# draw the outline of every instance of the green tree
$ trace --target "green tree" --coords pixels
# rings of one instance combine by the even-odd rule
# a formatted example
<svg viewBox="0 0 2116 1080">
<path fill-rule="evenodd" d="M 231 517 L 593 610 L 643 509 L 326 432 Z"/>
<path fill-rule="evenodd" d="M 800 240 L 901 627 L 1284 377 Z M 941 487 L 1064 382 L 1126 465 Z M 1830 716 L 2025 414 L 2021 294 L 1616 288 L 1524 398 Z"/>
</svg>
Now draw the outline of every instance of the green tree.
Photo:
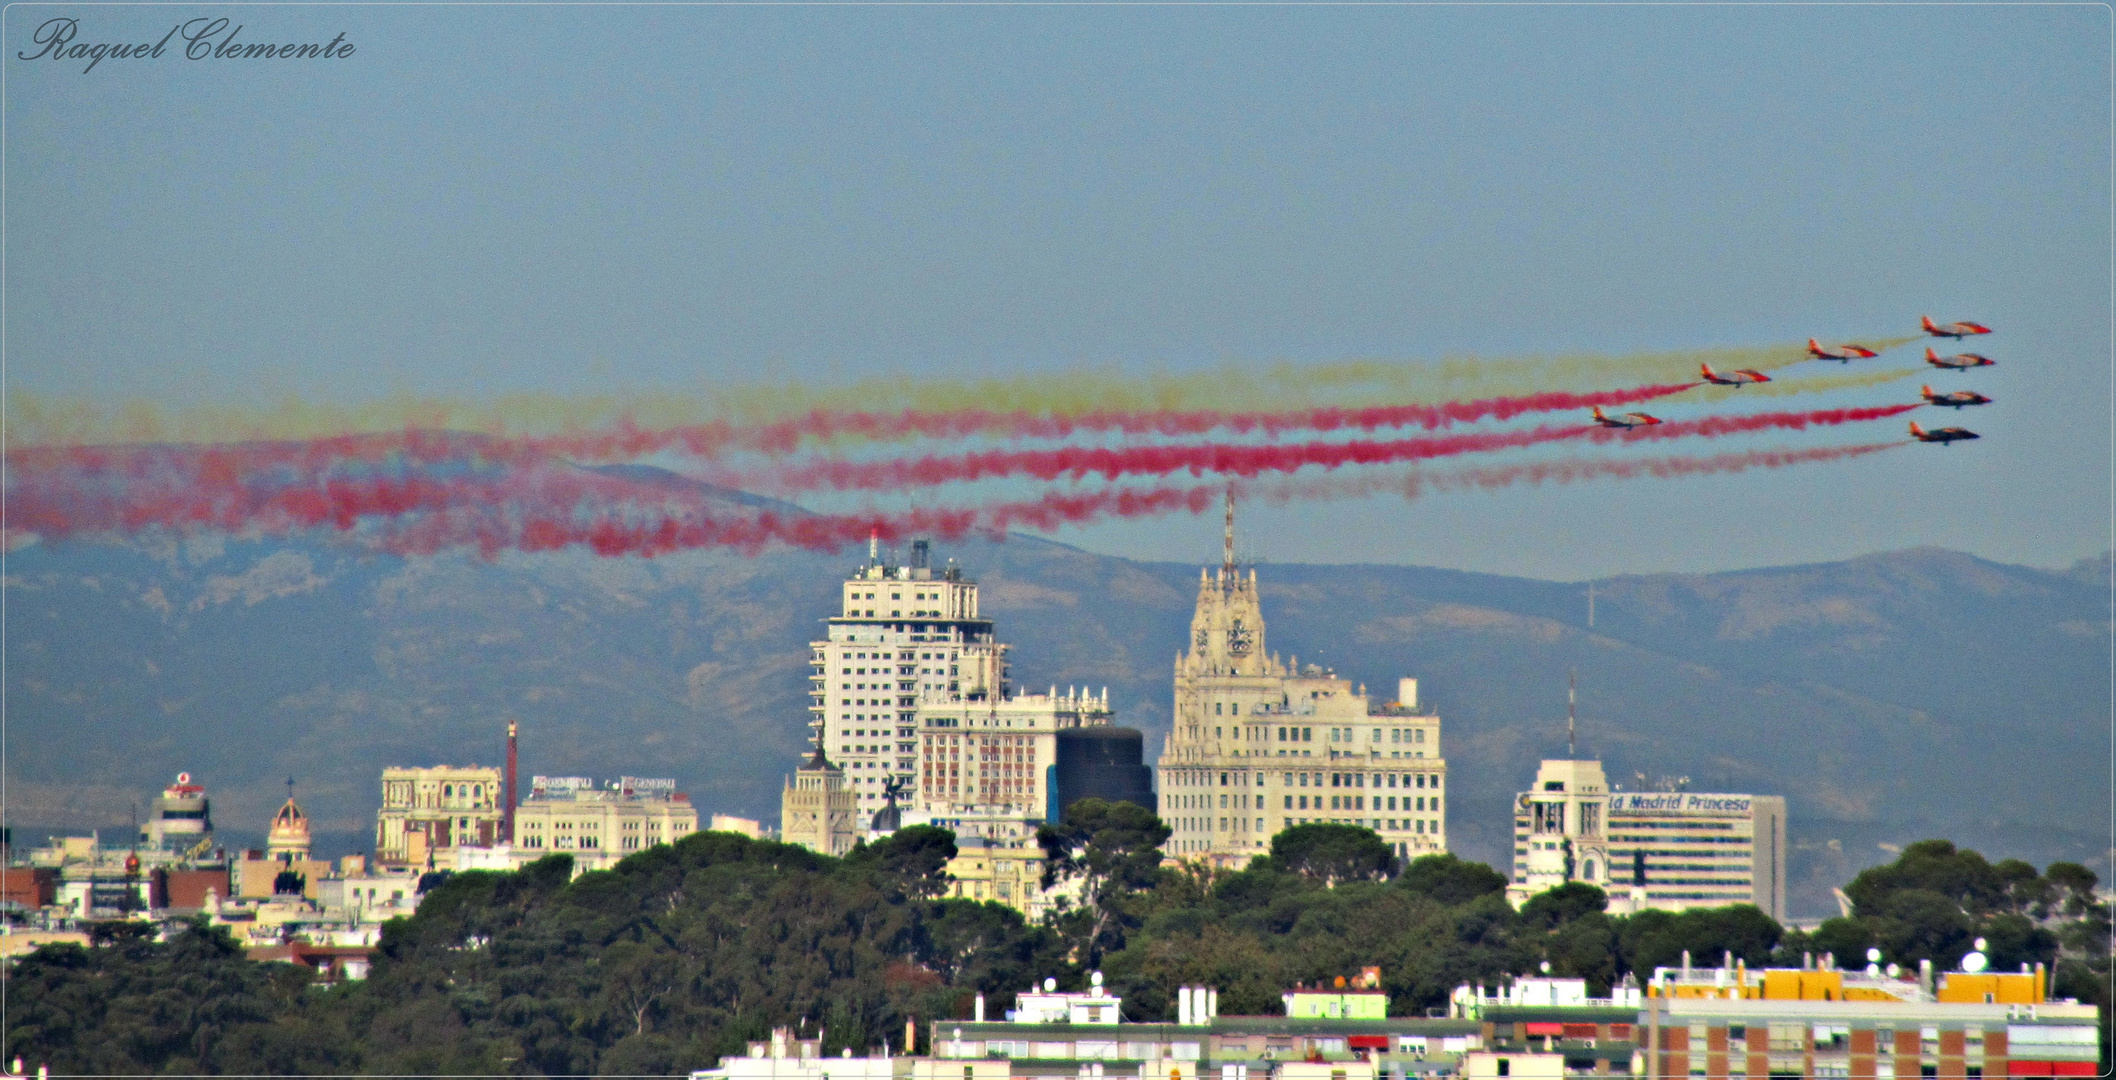
<svg viewBox="0 0 2116 1080">
<path fill-rule="evenodd" d="M 1645 980 L 1658 967 L 1679 965 L 1683 952 L 1689 952 L 1695 963 L 1711 965 L 1721 964 L 1728 953 L 1752 967 L 1767 967 L 1784 935 L 1782 927 L 1755 905 L 1732 905 L 1673 913 L 1651 909 L 1623 919 L 1618 941 L 1624 968 Z M 1863 944 L 1858 951 L 1839 954 L 1848 957 L 1863 954 Z"/>
<path fill-rule="evenodd" d="M 1503 895 L 1508 884 L 1506 877 L 1485 864 L 1467 861 L 1448 853 L 1422 856 L 1411 861 L 1396 881 L 1398 886 L 1427 896 L 1444 905 L 1455 906 L 1492 894 Z"/>
<path fill-rule="evenodd" d="M 1271 841 L 1271 857 L 1275 865 L 1332 886 L 1342 882 L 1385 880 L 1394 872 L 1396 861 L 1391 846 L 1370 829 L 1342 824 L 1319 823 L 1294 826 L 1278 833 Z"/>
<path fill-rule="evenodd" d="M 1063 883 L 1076 890 L 1082 906 L 1060 920 L 1073 946 L 1073 955 L 1083 966 L 1094 967 L 1106 953 L 1122 947 L 1125 932 L 1138 922 L 1138 913 L 1132 909 L 1138 892 L 1154 884 L 1160 873 L 1161 847 L 1172 831 L 1151 812 L 1130 802 L 1085 798 L 1067 807 L 1060 824 L 1039 829 L 1038 840 L 1046 855 L 1042 885 L 1047 891 Z"/>
</svg>

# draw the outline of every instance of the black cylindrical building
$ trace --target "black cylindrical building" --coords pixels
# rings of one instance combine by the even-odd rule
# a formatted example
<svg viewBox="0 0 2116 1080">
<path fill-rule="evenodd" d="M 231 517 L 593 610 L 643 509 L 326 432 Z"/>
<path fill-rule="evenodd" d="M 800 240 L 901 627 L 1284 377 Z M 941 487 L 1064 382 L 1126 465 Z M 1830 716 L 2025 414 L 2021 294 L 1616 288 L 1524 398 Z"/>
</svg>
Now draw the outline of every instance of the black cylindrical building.
<svg viewBox="0 0 2116 1080">
<path fill-rule="evenodd" d="M 1143 734 L 1135 729 L 1111 726 L 1090 726 L 1062 729 L 1056 735 L 1056 756 L 1048 817 L 1053 823 L 1061 817 L 1065 807 L 1082 798 L 1094 797 L 1109 801 L 1129 801 L 1150 811 L 1155 808 L 1151 770 L 1143 764 Z"/>
</svg>

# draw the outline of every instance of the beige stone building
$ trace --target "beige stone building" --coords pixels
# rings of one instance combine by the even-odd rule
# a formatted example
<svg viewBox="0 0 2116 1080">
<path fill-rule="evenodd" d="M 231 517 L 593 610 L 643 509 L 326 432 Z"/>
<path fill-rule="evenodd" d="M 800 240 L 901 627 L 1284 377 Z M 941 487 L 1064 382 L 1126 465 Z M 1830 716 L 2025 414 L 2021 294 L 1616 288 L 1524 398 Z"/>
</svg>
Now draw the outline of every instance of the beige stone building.
<svg viewBox="0 0 2116 1080">
<path fill-rule="evenodd" d="M 1445 764 L 1440 741 L 1440 718 L 1418 707 L 1415 678 L 1400 680 L 1397 699 L 1373 708 L 1364 689 L 1316 665 L 1283 660 L 1268 652 L 1256 572 L 1237 569 L 1233 552 L 1233 505 L 1229 498 L 1224 563 L 1216 574 L 1202 570 L 1188 648 L 1175 662 L 1173 725 L 1157 768 L 1159 815 L 1174 830 L 1166 848 L 1171 856 L 1237 869 L 1268 849 L 1272 835 L 1292 825 L 1329 822 L 1371 828 L 1404 859 L 1446 851 Z"/>
<path fill-rule="evenodd" d="M 856 797 L 847 787 L 845 772 L 827 759 L 819 747 L 810 759 L 787 780 L 782 796 L 781 835 L 783 842 L 804 847 L 822 854 L 837 856 L 849 851 L 862 834 Z"/>
<path fill-rule="evenodd" d="M 274 897 L 280 874 L 292 873 L 301 879 L 301 893 L 312 900 L 317 896 L 320 883 L 331 871 L 330 863 L 311 859 L 311 827 L 308 819 L 289 791 L 287 801 L 275 814 L 268 828 L 266 848 L 261 851 L 251 850 L 231 867 L 234 893 L 239 897 L 256 899 Z"/>
<path fill-rule="evenodd" d="M 375 854 L 378 865 L 445 868 L 453 864 L 453 849 L 459 846 L 488 847 L 504 841 L 505 803 L 501 768 L 475 766 L 391 767 L 382 771 L 382 805 L 378 814 Z"/>
<path fill-rule="evenodd" d="M 1048 813 L 1050 769 L 1056 759 L 1056 735 L 1061 729 L 1109 723 L 1110 714 L 1106 688 L 1098 698 L 1078 690 L 1052 688 L 1048 694 L 971 698 L 935 696 L 921 701 L 916 712 L 919 757 L 915 807 L 940 816 L 972 812 L 1041 819 Z"/>
<path fill-rule="evenodd" d="M 577 869 L 603 869 L 634 853 L 698 832 L 698 813 L 685 794 L 674 791 L 674 781 L 627 777 L 598 789 L 591 779 L 533 777 L 531 796 L 516 808 L 514 853 L 527 862 L 555 852 L 573 855 Z"/>
<path fill-rule="evenodd" d="M 957 835 L 958 855 L 945 867 L 951 879 L 948 896 L 1000 903 L 1023 913 L 1032 921 L 1039 921 L 1050 905 L 1040 885 L 1045 855 L 1031 834 L 994 838 Z"/>
</svg>

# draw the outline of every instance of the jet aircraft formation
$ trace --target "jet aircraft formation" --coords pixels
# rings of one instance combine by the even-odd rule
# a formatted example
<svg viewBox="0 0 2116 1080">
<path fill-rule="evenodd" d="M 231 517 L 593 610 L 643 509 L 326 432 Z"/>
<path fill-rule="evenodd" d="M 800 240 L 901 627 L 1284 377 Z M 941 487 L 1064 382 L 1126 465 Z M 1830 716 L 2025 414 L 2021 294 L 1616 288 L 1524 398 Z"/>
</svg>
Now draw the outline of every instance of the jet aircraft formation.
<svg viewBox="0 0 2116 1080">
<path fill-rule="evenodd" d="M 1809 358 L 1847 363 L 1853 360 L 1877 357 L 1877 350 L 1853 342 L 1828 347 L 1811 337 L 1807 343 Z M 1992 328 L 1969 320 L 1938 324 L 1929 315 L 1921 317 L 1921 329 L 1932 338 L 1961 338 L 1993 333 Z M 1710 384 L 1735 387 L 1771 382 L 1771 377 L 1751 368 L 1717 373 L 1708 365 L 1700 365 L 1701 380 Z M 1995 366 L 1995 361 L 1984 355 L 1966 352 L 1942 358 L 1934 348 L 1927 346 L 1925 360 L 1936 369 L 1962 372 L 1975 367 Z M 1929 385 L 1921 387 L 1921 395 L 1928 404 L 1956 409 L 1992 403 L 1993 399 L 1969 390 L 1935 393 Z M 1634 430 L 1662 423 L 1662 419 L 1640 411 L 1609 416 L 1596 406 L 1590 416 L 1601 427 L 1619 430 Z M 1952 442 L 1979 439 L 1981 435 L 1960 426 L 1928 430 L 1911 420 L 1908 433 L 1918 441 L 1946 445 Z"/>
</svg>

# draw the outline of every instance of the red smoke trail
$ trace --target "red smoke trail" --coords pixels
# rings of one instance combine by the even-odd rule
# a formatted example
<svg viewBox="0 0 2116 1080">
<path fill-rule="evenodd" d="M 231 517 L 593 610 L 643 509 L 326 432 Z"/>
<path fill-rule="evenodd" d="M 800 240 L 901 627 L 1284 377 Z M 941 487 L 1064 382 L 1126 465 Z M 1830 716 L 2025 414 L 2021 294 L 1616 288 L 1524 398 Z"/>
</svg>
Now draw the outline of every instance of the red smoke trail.
<svg viewBox="0 0 2116 1080">
<path fill-rule="evenodd" d="M 489 475 L 342 477 L 307 484 L 245 479 L 237 467 L 216 465 L 207 484 L 179 475 L 157 475 L 131 482 L 83 488 L 62 477 L 34 477 L 13 483 L 7 497 L 8 530 L 58 537 L 82 533 L 135 531 L 153 526 L 281 533 L 324 526 L 347 531 L 363 521 L 390 521 L 431 514 L 490 520 L 496 513 L 549 522 L 536 528 L 568 536 L 560 518 L 572 519 L 584 507 L 680 503 L 687 494 L 576 470 L 539 467 L 507 469 Z M 1191 472 L 1250 477 L 1305 468 L 1403 463 L 1587 437 L 1603 440 L 1718 435 L 1846 423 L 1895 415 L 1917 406 L 1899 406 L 1706 418 L 1622 433 L 1593 428 L 1545 426 L 1522 432 L 1481 433 L 1379 442 L 1311 443 L 1288 446 L 1220 445 L 984 453 L 953 458 L 860 464 L 826 461 L 843 487 L 847 478 L 873 486 L 907 486 L 1009 475 L 1043 479 Z M 728 540 L 682 539 L 682 530 L 659 545 L 749 547 L 776 539 L 804 547 L 830 547 L 844 541 L 822 515 L 796 516 L 768 528 L 738 514 L 704 522 L 705 538 L 729 529 Z M 918 521 L 917 527 L 949 536 L 966 529 L 1007 527 L 1011 514 L 1063 515 L 1104 513 L 1095 500 L 1120 495 L 1054 495 L 1014 510 L 957 511 Z M 415 523 L 406 542 L 418 546 L 417 536 L 445 525 Z M 861 530 L 879 527 L 871 514 L 845 527 Z M 1191 496 L 1160 493 L 1149 498 L 1183 500 Z M 1121 503 L 1118 512 L 1133 515 L 1135 503 Z M 1148 498 L 1127 489 L 1121 499 Z"/>
<path fill-rule="evenodd" d="M 953 541 L 969 534 L 1001 538 L 1017 527 L 1048 530 L 1102 520 L 1203 513 L 1217 507 L 1225 483 L 1108 488 L 1091 492 L 1052 492 L 1031 500 L 995 502 L 982 507 L 803 516 L 766 513 L 728 518 L 705 512 L 604 512 L 583 520 L 566 507 L 532 510 L 515 516 L 483 505 L 433 515 L 387 533 L 382 546 L 403 554 L 423 554 L 456 547 L 475 547 L 489 557 L 503 550 L 548 551 L 580 546 L 604 556 L 654 556 L 703 547 L 729 547 L 753 554 L 776 544 L 833 551 L 866 541 L 872 534 L 894 543 L 918 535 Z M 1905 445 L 1892 442 L 1795 450 L 1758 450 L 1703 457 L 1666 457 L 1625 461 L 1572 459 L 1381 480 L 1284 480 L 1261 485 L 1236 483 L 1238 490 L 1278 501 L 1337 498 L 1393 490 L 1412 500 L 1431 490 L 1462 488 L 1496 489 L 1520 483 L 1573 482 L 1594 479 L 1710 475 L 1850 459 Z"/>
<path fill-rule="evenodd" d="M 1358 407 L 1321 407 L 1278 412 L 1235 412 L 1219 410 L 1101 410 L 1069 415 L 971 409 L 943 412 L 909 410 L 893 413 L 817 410 L 797 418 L 746 428 L 726 423 L 646 430 L 625 425 L 610 431 L 536 439 L 536 446 L 551 455 L 586 460 L 620 460 L 674 449 L 702 459 L 735 450 L 787 455 L 809 440 L 823 441 L 850 436 L 880 443 L 914 438 L 957 439 L 973 437 L 1063 439 L 1084 433 L 1168 437 L 1195 436 L 1218 430 L 1275 437 L 1294 431 L 1374 430 L 1415 426 L 1433 430 L 1460 423 L 1511 419 L 1527 413 L 1635 404 L 1675 394 L 1701 384 L 1686 382 L 1590 392 L 1549 392 L 1440 403 Z"/>
<path fill-rule="evenodd" d="M 1312 442 L 1286 445 L 1213 444 L 1111 448 L 1066 447 L 1037 450 L 999 450 L 866 462 L 831 459 L 767 471 L 755 478 L 755 484 L 777 490 L 863 490 L 898 489 L 1009 477 L 1025 477 L 1046 481 L 1094 476 L 1111 481 L 1130 476 L 1213 473 L 1243 477 L 1315 467 L 1332 469 L 1348 465 L 1391 464 L 1526 447 L 1588 436 L 1600 441 L 1646 438 L 1711 437 L 1768 430 L 1796 430 L 1890 417 L 1920 406 L 1909 404 L 1702 418 L 1622 431 L 1587 426 L 1547 425 L 1523 431 L 1479 433 L 1379 441 Z"/>
<path fill-rule="evenodd" d="M 1602 442 L 1614 439 L 1662 439 L 1699 436 L 1708 438 L 1767 430 L 1803 430 L 1811 426 L 1826 426 L 1888 418 L 1922 407 L 1923 402 L 1883 406 L 1709 417 L 1687 421 L 1676 421 L 1624 431 L 1606 430 L 1598 433 Z"/>
</svg>

